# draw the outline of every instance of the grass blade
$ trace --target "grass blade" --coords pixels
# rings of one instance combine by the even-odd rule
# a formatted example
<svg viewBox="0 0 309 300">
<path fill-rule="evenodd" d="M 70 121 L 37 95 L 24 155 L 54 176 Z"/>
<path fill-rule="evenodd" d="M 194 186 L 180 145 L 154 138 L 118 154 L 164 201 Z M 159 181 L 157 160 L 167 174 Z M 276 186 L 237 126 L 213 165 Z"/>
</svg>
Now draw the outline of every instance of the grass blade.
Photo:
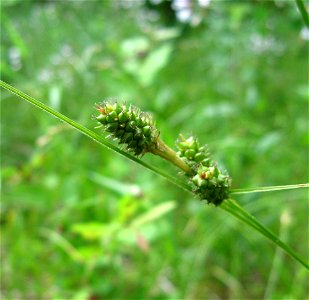
<svg viewBox="0 0 309 300">
<path fill-rule="evenodd" d="M 274 243 L 282 249 L 292 257 L 300 263 L 307 269 L 309 269 L 308 264 L 299 257 L 294 250 L 291 249 L 287 244 L 282 241 L 273 233 L 260 223 L 250 214 L 243 208 L 233 200 L 229 199 L 228 201 L 224 201 L 220 207 L 231 214 L 235 217 L 242 221 L 246 224 L 255 229 Z"/>
<path fill-rule="evenodd" d="M 73 127 L 96 142 L 137 163 L 159 175 L 160 175 L 183 189 L 187 191 L 192 192 L 190 185 L 154 167 L 135 157 L 129 153 L 117 147 L 102 136 L 99 135 L 62 114 L 54 110 L 46 105 L 22 92 L 6 83 L 0 80 L 0 85 L 4 88 L 37 107 L 57 118 Z M 220 207 L 227 212 L 254 229 L 273 242 L 301 264 L 308 269 L 308 265 L 287 245 L 275 235 L 256 220 L 250 213 L 245 210 L 233 200 L 224 201 Z M 231 191 L 235 194 L 259 192 L 265 192 L 295 188 L 308 187 L 308 184 L 299 184 L 301 185 L 281 186 L 247 189 L 240 189 Z"/>
<path fill-rule="evenodd" d="M 231 192 L 233 194 L 245 194 L 254 193 L 269 192 L 273 191 L 286 190 L 302 188 L 307 188 L 309 187 L 309 183 L 305 183 L 303 184 L 286 185 L 276 186 L 263 187 L 253 188 L 233 189 Z"/>
<path fill-rule="evenodd" d="M 308 14 L 306 10 L 306 8 L 302 0 L 296 0 L 296 3 L 301 15 L 304 22 L 307 27 L 308 29 L 309 27 L 309 19 Z"/>
</svg>

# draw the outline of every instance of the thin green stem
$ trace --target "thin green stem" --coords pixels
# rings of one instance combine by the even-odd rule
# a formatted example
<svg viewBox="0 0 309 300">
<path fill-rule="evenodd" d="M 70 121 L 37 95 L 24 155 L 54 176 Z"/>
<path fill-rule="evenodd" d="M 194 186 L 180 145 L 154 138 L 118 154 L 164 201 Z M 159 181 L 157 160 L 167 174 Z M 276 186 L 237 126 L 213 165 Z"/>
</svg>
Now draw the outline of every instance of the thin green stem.
<svg viewBox="0 0 309 300">
<path fill-rule="evenodd" d="M 302 0 L 296 0 L 296 4 L 298 8 L 304 22 L 308 29 L 309 29 L 309 21 L 308 12 L 307 14 L 306 8 Z"/>
<path fill-rule="evenodd" d="M 223 203 L 220 207 L 230 213 L 244 222 L 248 225 L 256 229 L 257 230 L 262 234 L 267 237 L 274 243 L 281 248 L 292 257 L 298 261 L 300 263 L 307 269 L 309 269 L 309 268 L 308 264 L 297 255 L 295 251 L 291 249 L 288 245 L 283 242 L 273 233 L 257 221 L 255 217 L 254 217 L 250 214 L 232 199 L 227 200 L 223 202 Z"/>
<path fill-rule="evenodd" d="M 286 185 L 276 186 L 261 187 L 255 188 L 249 188 L 237 189 L 233 189 L 231 190 L 231 194 L 243 194 L 256 193 L 267 192 L 283 190 L 296 189 L 303 188 L 307 188 L 309 187 L 309 183 L 305 183 L 303 184 Z"/>
<path fill-rule="evenodd" d="M 169 147 L 159 138 L 157 142 L 157 145 L 150 152 L 161 157 L 170 162 L 179 168 L 183 171 L 188 174 L 192 174 L 193 171 L 190 166 L 185 163 L 177 154 L 176 152 Z"/>
<path fill-rule="evenodd" d="M 280 247 L 276 247 L 276 251 L 275 251 L 271 268 L 269 274 L 268 281 L 266 285 L 264 293 L 263 300 L 271 299 L 271 295 L 273 294 L 275 286 L 277 284 L 280 267 L 281 267 L 283 261 L 284 253 Z M 279 236 L 283 240 L 288 238 L 288 232 L 289 232 L 288 228 L 290 224 L 290 222 L 285 218 L 287 217 L 289 213 L 287 209 L 281 213 L 280 221 Z"/>
</svg>

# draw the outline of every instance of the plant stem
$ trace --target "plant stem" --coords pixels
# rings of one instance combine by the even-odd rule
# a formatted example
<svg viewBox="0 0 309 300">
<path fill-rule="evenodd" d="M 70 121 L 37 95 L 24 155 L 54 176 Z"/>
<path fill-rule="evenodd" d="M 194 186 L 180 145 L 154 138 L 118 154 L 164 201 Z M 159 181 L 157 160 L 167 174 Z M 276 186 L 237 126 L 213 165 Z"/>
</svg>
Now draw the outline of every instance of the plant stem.
<svg viewBox="0 0 309 300">
<path fill-rule="evenodd" d="M 259 187 L 255 188 L 251 188 L 235 189 L 231 190 L 231 194 L 240 194 L 257 193 L 274 191 L 283 190 L 293 189 L 302 188 L 307 188 L 309 187 L 309 183 L 302 183 L 304 184 L 285 185 L 277 186 Z"/>
<path fill-rule="evenodd" d="M 185 163 L 177 154 L 176 152 L 169 147 L 168 147 L 159 137 L 157 141 L 156 147 L 152 148 L 150 152 L 161 157 L 170 162 L 182 170 L 187 174 L 191 174 L 194 172 L 193 171 L 190 166 Z"/>
<path fill-rule="evenodd" d="M 302 0 L 296 0 L 296 4 L 300 13 L 305 24 L 308 29 L 309 29 L 309 19 L 308 14 L 306 10 L 306 8 Z"/>
<path fill-rule="evenodd" d="M 282 249 L 306 268 L 309 271 L 309 265 L 303 259 L 299 257 L 297 253 L 293 250 L 277 236 L 257 221 L 255 217 L 249 213 L 232 199 L 228 199 L 227 201 L 224 201 L 220 207 L 221 208 L 226 211 L 233 215 L 245 223 L 258 231 Z"/>
</svg>

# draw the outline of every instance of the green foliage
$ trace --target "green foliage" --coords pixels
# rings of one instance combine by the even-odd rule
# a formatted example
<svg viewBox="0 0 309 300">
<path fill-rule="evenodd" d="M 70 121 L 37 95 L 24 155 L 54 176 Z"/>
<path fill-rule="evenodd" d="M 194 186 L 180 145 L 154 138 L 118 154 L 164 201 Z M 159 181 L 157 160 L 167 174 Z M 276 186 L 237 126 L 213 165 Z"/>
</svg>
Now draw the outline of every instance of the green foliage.
<svg viewBox="0 0 309 300">
<path fill-rule="evenodd" d="M 34 1 L 1 1 L 1 78 L 89 128 L 93 129 L 93 103 L 113 96 L 155 113 L 162 137 L 171 146 L 180 132 L 200 137 L 201 144 L 208 143 L 218 163 L 228 170 L 233 178 L 233 188 L 241 188 L 302 183 L 308 181 L 308 163 L 307 108 L 308 104 L 307 63 L 308 43 L 300 37 L 304 25 L 293 1 L 253 2 L 213 2 L 198 12 L 204 18 L 197 27 L 177 22 L 170 17 L 173 11 L 156 6 L 148 10 L 137 1 L 128 9 L 125 2 L 112 1 L 38 2 Z M 5 299 L 157 299 L 254 299 L 305 299 L 308 294 L 307 271 L 302 266 L 220 209 L 204 206 L 191 195 L 141 167 L 94 143 L 89 139 L 2 90 L 1 178 L 3 183 L 1 213 L 2 260 L 1 293 Z M 305 259 L 308 252 L 307 190 L 296 189 L 271 193 L 252 193 L 234 196 L 236 200 Z M 144 156 L 145 164 L 156 165 L 175 176 L 178 171 L 156 157 Z M 141 227 L 131 226 L 142 219 Z"/>
</svg>

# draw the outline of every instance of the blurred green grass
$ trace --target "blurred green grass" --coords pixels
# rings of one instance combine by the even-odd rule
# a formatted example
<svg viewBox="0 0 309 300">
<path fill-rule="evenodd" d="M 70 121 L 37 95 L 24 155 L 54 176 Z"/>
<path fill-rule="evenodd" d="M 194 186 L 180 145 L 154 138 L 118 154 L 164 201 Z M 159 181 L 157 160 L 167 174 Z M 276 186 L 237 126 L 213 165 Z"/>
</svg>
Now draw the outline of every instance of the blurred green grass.
<svg viewBox="0 0 309 300">
<path fill-rule="evenodd" d="M 112 97 L 132 103 L 154 114 L 164 139 L 172 147 L 179 133 L 196 134 L 202 142 L 208 144 L 215 157 L 231 174 L 235 188 L 308 182 L 308 140 L 307 133 L 308 111 L 308 43 L 299 35 L 304 26 L 293 2 L 254 2 L 250 3 L 212 2 L 207 8 L 195 7 L 195 12 L 203 17 L 198 27 L 181 23 L 170 17 L 173 11 L 149 3 L 116 1 L 68 2 L 5 1 L 1 3 L 1 78 L 90 128 L 96 125 L 92 119 L 94 103 Z M 1 91 L 1 117 L 2 123 L 1 156 L 2 199 L 1 212 L 1 259 L 2 263 L 1 292 L 4 299 L 117 299 L 121 298 L 144 299 L 246 299 L 277 298 L 304 299 L 308 293 L 307 274 L 297 263 L 284 255 L 277 254 L 274 246 L 221 211 L 205 206 L 190 195 L 151 173 L 103 148 L 13 96 Z M 295 190 L 274 193 L 240 196 L 236 199 L 304 257 L 308 259 L 308 211 L 307 192 Z M 158 159 L 145 156 L 145 160 L 173 173 L 178 171 Z M 136 227 L 131 225 L 146 214 L 146 222 Z"/>
</svg>

